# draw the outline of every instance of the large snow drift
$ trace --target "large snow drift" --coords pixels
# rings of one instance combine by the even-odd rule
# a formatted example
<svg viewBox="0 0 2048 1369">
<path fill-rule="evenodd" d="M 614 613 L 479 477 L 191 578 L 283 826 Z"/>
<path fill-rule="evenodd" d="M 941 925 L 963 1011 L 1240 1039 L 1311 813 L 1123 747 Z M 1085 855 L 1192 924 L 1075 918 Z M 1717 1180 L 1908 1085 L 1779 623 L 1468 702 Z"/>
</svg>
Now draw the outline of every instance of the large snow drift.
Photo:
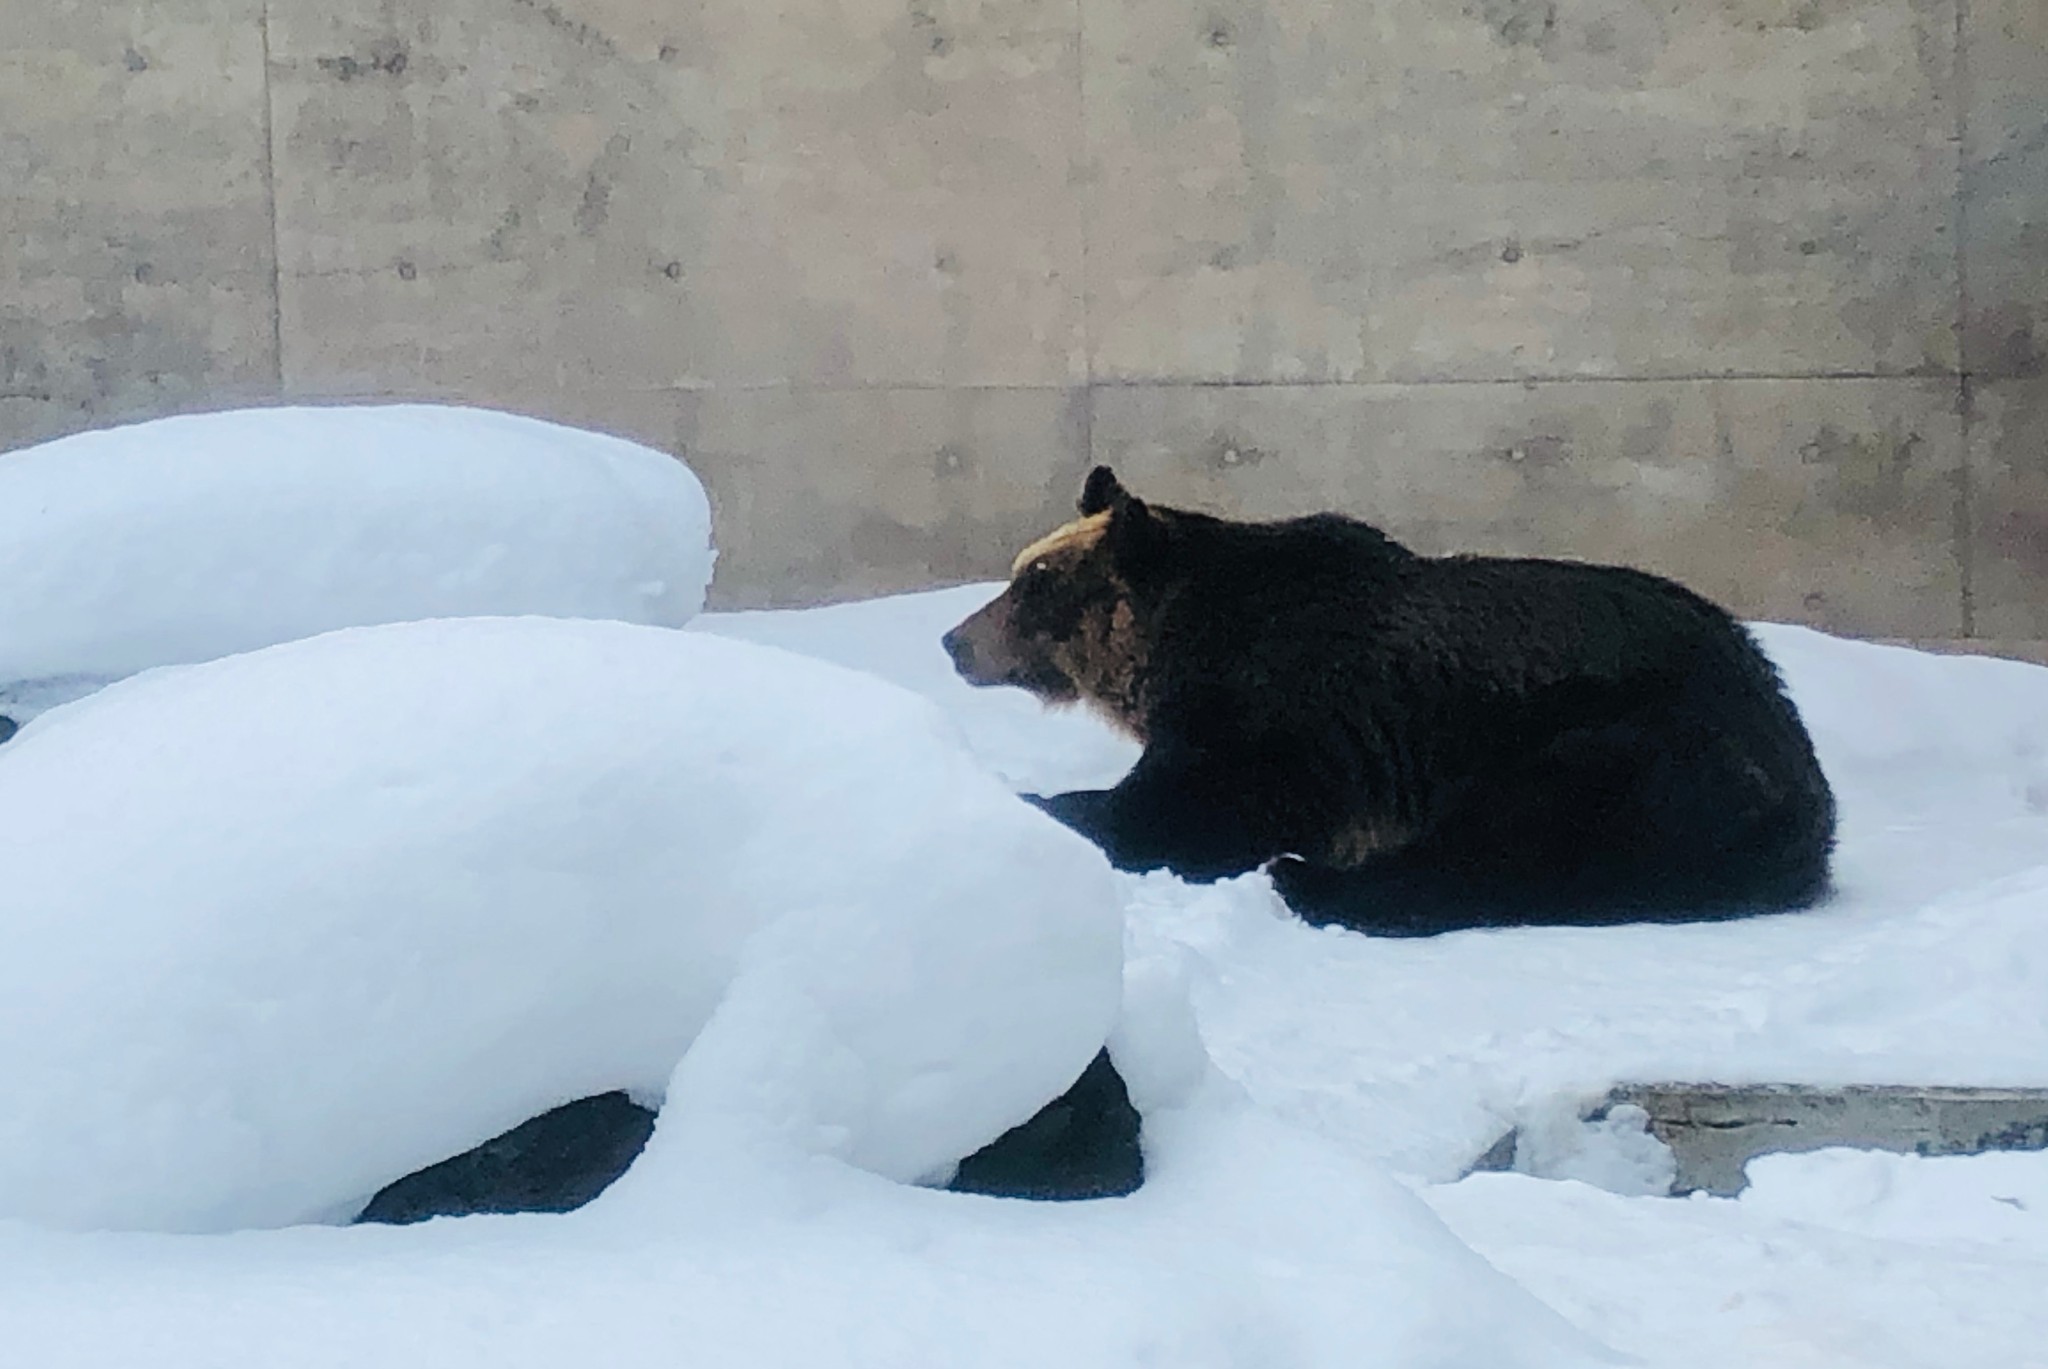
<svg viewBox="0 0 2048 1369">
<path fill-rule="evenodd" d="M 565 1217 L 469 1218 L 402 1228 L 300 1229 L 210 1237 L 50 1233 L 0 1225 L 0 1344 L 34 1369 L 547 1369 L 595 1363 L 640 1369 L 689 1364 L 768 1369 L 1079 1369 L 1293 1367 L 1304 1369 L 1585 1369 L 1617 1362 L 1452 1237 L 1417 1197 L 1330 1144 L 1213 1094 L 1147 1117 L 1153 1174 L 1136 1196 L 1088 1203 L 1037 1204 L 893 1186 L 829 1163 L 753 1176 L 724 1167 L 662 1184 L 638 1182 L 667 1160 L 659 1143 L 594 1207 Z"/>
<path fill-rule="evenodd" d="M 48 714 L 0 753 L 0 1214 L 61 1226 L 218 1230 L 344 1215 L 382 1184 L 570 1099 L 617 1088 L 659 1095 L 688 1047 L 670 1113 L 743 1142 L 832 1155 L 896 1180 L 924 1177 L 984 1144 L 1071 1084 L 1106 1038 L 1119 1001 L 1123 932 L 1112 874 L 1091 847 L 1013 797 L 969 759 L 928 704 L 880 681 L 782 652 L 661 629 L 569 621 L 468 619 L 351 630 L 199 666 L 153 672 Z"/>
<path fill-rule="evenodd" d="M 446 616 L 532 614 L 679 625 L 700 610 L 711 571 L 709 506 L 698 480 L 674 458 L 620 439 L 482 409 L 406 406 L 259 409 L 176 417 L 68 437 L 0 457 L 0 709 L 22 717 L 107 679 L 155 665 L 205 660 L 343 627 Z"/>
<path fill-rule="evenodd" d="M 1607 1361 L 1595 1345 L 1457 1241 L 1417 1197 L 1331 1142 L 1266 1116 L 1209 1066 L 1171 947 L 1126 954 L 1117 880 L 1096 853 L 979 770 L 929 705 L 880 681 L 762 647 L 623 624 L 477 619 L 353 630 L 130 680 L 48 714 L 0 754 L 0 1098 L 0 1214 L 0 1274 L 0 1346 L 39 1369 L 384 1364 L 400 1369 L 693 1362 L 754 1365 L 1385 1365 L 1392 1369 L 1569 1369 Z M 392 1229 L 317 1227 L 207 1235 L 48 1231 L 47 1224 L 201 1231 L 344 1215 L 379 1183 L 571 1097 L 617 1086 L 666 1096 L 659 1128 L 635 1168 L 588 1209 L 567 1217 L 476 1218 Z M 1036 1205 L 908 1187 L 1025 1116 L 1071 1081 L 1106 1037 L 1145 1117 L 1149 1183 L 1127 1200 Z"/>
</svg>

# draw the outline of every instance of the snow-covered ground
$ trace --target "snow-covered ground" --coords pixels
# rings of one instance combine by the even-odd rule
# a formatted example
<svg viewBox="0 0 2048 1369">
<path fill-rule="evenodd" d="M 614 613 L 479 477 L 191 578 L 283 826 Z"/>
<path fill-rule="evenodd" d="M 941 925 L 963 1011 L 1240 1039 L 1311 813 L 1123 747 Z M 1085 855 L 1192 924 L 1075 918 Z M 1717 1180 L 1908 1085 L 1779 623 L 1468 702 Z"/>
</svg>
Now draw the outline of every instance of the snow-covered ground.
<svg viewBox="0 0 2048 1369">
<path fill-rule="evenodd" d="M 205 660 L 349 626 L 458 615 L 541 614 L 680 626 L 701 608 L 712 567 L 708 499 L 692 472 L 665 454 L 616 438 L 498 412 L 430 404 L 244 410 L 179 416 L 66 437 L 0 456 L 0 713 L 20 720 L 144 667 Z"/>
<path fill-rule="evenodd" d="M 322 544 L 310 510 L 341 484 L 318 463 L 217 471 L 208 503 L 158 472 L 176 520 L 73 603 L 65 569 L 152 509 L 94 505 L 99 457 L 33 476 L 71 521 L 0 522 L 0 560 L 35 536 L 41 589 L 0 606 L 0 681 L 41 682 L 43 713 L 0 749 L 0 1366 L 45 1369 L 722 1365 L 1362 1366 L 1506 1369 L 1638 1361 L 1671 1369 L 2040 1369 L 2048 1355 L 2048 1154 L 1930 1160 L 1839 1151 L 1762 1159 L 1740 1199 L 1646 1197 L 1661 1157 L 1641 1133 L 1577 1123 L 1575 1105 L 1623 1079 L 2048 1085 L 2048 670 L 1763 630 L 1810 722 L 1844 811 L 1838 900 L 1806 914 L 1692 927 L 1512 930 L 1392 942 L 1299 925 L 1257 876 L 1208 887 L 1111 874 L 1086 846 L 1004 792 L 1113 783 L 1134 752 L 1088 717 L 957 681 L 937 637 L 992 592 L 986 585 L 794 613 L 690 616 L 709 563 L 690 493 L 594 474 L 609 457 L 546 433 L 555 476 L 509 480 L 487 530 L 454 518 L 477 493 L 388 460 L 390 507 L 340 506 L 347 533 Z M 666 1099 L 660 1128 L 635 1169 L 583 1212 L 367 1228 L 283 1223 L 343 1215 L 381 1182 L 565 1099 L 619 1086 Z M 1148 1184 L 1129 1199 L 1040 1206 L 912 1185 L 1027 1113 L 1089 1058 L 1105 1033 L 1146 1119 Z M 377 528 L 415 528 L 382 566 L 388 597 L 364 608 L 345 570 Z M 1510 1125 L 1523 1128 L 1531 1173 L 1459 1176 Z M 430 614 L 540 611 L 658 625 L 494 619 L 316 630 Z M 496 586 L 464 600 L 408 596 L 405 566 L 434 564 L 422 583 Z M 255 507 L 300 510 L 295 541 L 236 526 Z M 514 546 L 554 547 L 531 581 L 491 579 Z M 434 446 L 428 410 L 385 453 Z M 235 558 L 267 566 L 286 612 Z M 157 668 L 61 708 L 108 676 Z"/>
<path fill-rule="evenodd" d="M 1209 1064 L 1176 963 L 1127 941 L 1121 886 L 1094 848 L 1015 797 L 973 759 L 941 712 L 909 691 L 811 658 L 709 635 L 618 623 L 478 618 L 351 629 L 207 663 L 149 671 L 41 715 L 0 751 L 0 1291 L 3 1362 L 36 1366 L 555 1366 L 567 1363 L 1096 1365 L 1282 1363 L 1549 1369 L 1612 1362 L 1597 1344 L 1458 1241 L 1415 1193 L 1340 1144 L 1271 1115 Z M 662 1098 L 661 1124 L 631 1173 L 571 1217 L 482 1218 L 390 1230 L 285 1224 L 345 1220 L 377 1186 L 557 1103 L 619 1087 Z M 1039 1206 L 919 1188 L 1065 1088 L 1107 1039 L 1147 1120 L 1149 1183 L 1129 1200 Z"/>
<path fill-rule="evenodd" d="M 1200 888 L 1160 875 L 1125 879 L 1132 947 L 1187 977 L 1208 1051 L 1266 1115 L 1305 1127 L 1406 1177 L 1471 1245 L 1603 1341 L 1656 1365 L 1887 1368 L 2048 1364 L 2048 1153 L 1923 1160 L 1840 1152 L 1766 1159 L 1740 1200 L 1627 1196 L 1531 1175 L 1458 1175 L 1510 1126 L 1522 1125 L 1544 1173 L 1583 1174 L 1624 1190 L 1649 1167 L 1636 1138 L 1576 1125 L 1574 1106 L 1625 1080 L 2048 1086 L 2048 669 L 2003 660 L 1944 657 L 1768 625 L 1758 630 L 1802 707 L 1843 809 L 1837 900 L 1818 911 L 1698 926 L 1481 931 L 1419 941 L 1379 940 L 1291 921 L 1261 876 Z M 1135 751 L 1080 710 L 1048 715 L 1015 691 L 974 691 L 955 678 L 936 637 L 995 591 L 975 586 L 796 613 L 709 614 L 691 627 L 815 653 L 885 675 L 938 701 L 1006 782 L 1033 791 L 1113 782 Z"/>
</svg>

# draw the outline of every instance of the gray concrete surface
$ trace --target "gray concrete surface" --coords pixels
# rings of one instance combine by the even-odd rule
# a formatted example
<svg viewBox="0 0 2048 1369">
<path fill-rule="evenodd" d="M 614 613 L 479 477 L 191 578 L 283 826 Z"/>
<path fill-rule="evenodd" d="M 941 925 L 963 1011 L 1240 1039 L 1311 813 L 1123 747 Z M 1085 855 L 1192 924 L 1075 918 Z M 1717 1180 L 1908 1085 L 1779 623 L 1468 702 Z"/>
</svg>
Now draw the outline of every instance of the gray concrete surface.
<svg viewBox="0 0 2048 1369">
<path fill-rule="evenodd" d="M 416 396 L 491 404 L 624 432 L 683 454 L 717 500 L 723 604 L 798 603 L 998 573 L 1018 539 L 1063 512 L 1091 460 L 1127 463 L 1138 486 L 1231 512 L 1350 508 L 1428 546 L 1516 549 L 1630 561 L 1680 574 L 1744 612 L 1874 635 L 2028 643 L 2048 640 L 2048 5 L 2031 0 L 975 0 L 705 0 L 109 0 L 99 5 L 0 1 L 0 446 L 134 417 L 246 401 Z"/>
<path fill-rule="evenodd" d="M 2048 1090 L 1854 1086 L 1834 1090 L 1796 1086 L 1672 1085 L 1628 1085 L 1610 1094 L 1608 1105 L 1632 1103 L 1649 1113 L 1649 1130 L 1672 1148 L 1679 1165 L 1673 1192 L 1701 1191 L 1728 1196 L 1746 1187 L 1745 1164 L 1757 1155 L 1845 1146 L 1927 1155 L 1973 1154 L 1993 1150 L 2048 1150 Z"/>
<path fill-rule="evenodd" d="M 1635 1105 L 1648 1114 L 1648 1131 L 1671 1148 L 1677 1165 L 1672 1193 L 1704 1192 L 1731 1197 L 1748 1185 L 1744 1165 L 1758 1155 L 1840 1146 L 1926 1155 L 1961 1155 L 1997 1150 L 2048 1150 L 2048 1090 L 1887 1086 L 1853 1086 L 1833 1089 L 1790 1085 L 1669 1084 L 1625 1085 L 1612 1091 L 1587 1114 L 1595 1117 L 1620 1104 Z M 1474 1165 L 1475 1170 L 1503 1170 L 1515 1167 L 1516 1134 L 1508 1134 Z"/>
</svg>

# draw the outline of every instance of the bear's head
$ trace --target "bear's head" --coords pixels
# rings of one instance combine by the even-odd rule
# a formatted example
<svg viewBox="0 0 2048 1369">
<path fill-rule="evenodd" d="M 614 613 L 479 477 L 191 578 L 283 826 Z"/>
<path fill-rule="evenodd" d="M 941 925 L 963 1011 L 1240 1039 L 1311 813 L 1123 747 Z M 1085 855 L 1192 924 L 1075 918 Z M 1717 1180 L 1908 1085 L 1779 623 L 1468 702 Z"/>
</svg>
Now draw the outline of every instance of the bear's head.
<svg viewBox="0 0 2048 1369">
<path fill-rule="evenodd" d="M 1027 546 L 1014 560 L 1010 583 L 1001 595 L 946 634 L 943 641 L 960 675 L 974 686 L 1019 686 L 1051 704 L 1087 702 L 1126 731 L 1143 739 L 1139 686 L 1149 649 L 1141 600 L 1146 568 L 1163 533 L 1168 511 L 1155 510 L 1128 494 L 1108 467 L 1095 467 L 1086 480 L 1078 505 L 1080 516 Z"/>
</svg>

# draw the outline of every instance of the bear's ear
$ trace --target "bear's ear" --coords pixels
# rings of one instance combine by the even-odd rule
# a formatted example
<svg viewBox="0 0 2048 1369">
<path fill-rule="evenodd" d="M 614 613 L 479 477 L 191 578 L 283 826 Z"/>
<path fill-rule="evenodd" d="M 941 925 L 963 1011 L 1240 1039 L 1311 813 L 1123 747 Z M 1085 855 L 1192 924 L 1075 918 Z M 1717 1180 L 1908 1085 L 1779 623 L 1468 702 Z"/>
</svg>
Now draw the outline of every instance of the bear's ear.
<svg viewBox="0 0 2048 1369">
<path fill-rule="evenodd" d="M 1110 508 L 1104 540 L 1115 564 L 1127 574 L 1142 572 L 1153 562 L 1162 546 L 1166 531 L 1160 520 L 1144 502 L 1130 496 L 1119 488 L 1120 499 Z"/>
<path fill-rule="evenodd" d="M 1119 506 L 1131 498 L 1108 466 L 1100 465 L 1093 468 L 1086 479 L 1078 504 L 1078 510 L 1085 518 Z"/>
</svg>

